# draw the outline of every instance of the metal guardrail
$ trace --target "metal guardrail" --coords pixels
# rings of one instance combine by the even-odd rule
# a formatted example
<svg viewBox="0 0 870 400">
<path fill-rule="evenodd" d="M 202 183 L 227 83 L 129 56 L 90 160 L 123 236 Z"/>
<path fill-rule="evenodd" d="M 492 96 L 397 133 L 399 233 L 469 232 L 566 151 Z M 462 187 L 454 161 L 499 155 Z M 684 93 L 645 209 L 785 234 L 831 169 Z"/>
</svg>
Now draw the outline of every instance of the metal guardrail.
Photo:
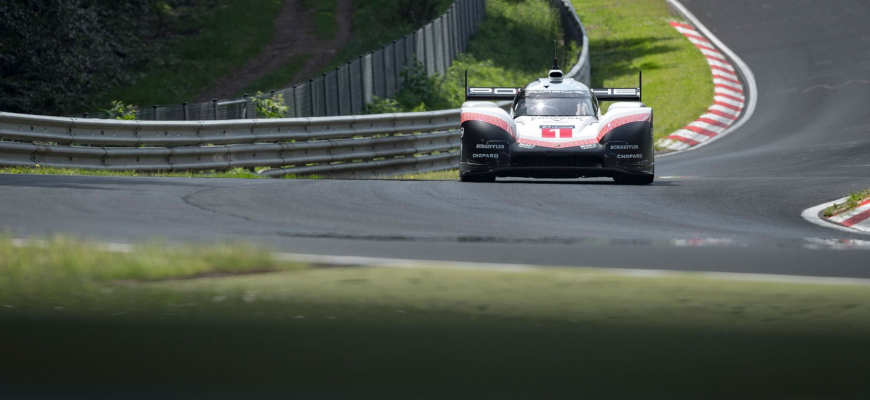
<svg viewBox="0 0 870 400">
<path fill-rule="evenodd" d="M 458 163 L 460 109 L 427 112 L 278 119 L 245 119 L 214 121 L 129 121 L 40 116 L 0 112 L 0 166 L 43 166 L 114 170 L 155 171 L 196 171 L 267 167 L 259 172 L 265 176 L 312 175 L 331 177 L 366 178 L 455 168 Z M 569 0 L 550 0 L 559 8 L 566 36 L 583 45 L 577 64 L 565 75 L 589 84 L 588 42 L 584 29 Z"/>
</svg>

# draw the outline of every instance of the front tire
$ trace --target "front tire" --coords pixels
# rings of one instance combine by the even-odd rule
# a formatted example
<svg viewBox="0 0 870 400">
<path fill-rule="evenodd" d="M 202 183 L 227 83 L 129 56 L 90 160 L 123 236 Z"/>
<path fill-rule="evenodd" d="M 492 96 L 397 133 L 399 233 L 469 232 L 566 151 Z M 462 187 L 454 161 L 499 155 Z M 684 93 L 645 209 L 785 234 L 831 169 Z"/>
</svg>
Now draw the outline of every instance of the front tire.
<svg viewBox="0 0 870 400">
<path fill-rule="evenodd" d="M 649 175 L 631 176 L 613 176 L 615 183 L 622 185 L 646 185 L 650 184 L 654 182 L 654 175 L 650 174 Z"/>
<path fill-rule="evenodd" d="M 466 173 L 460 173 L 459 175 L 461 182 L 495 182 L 495 176 L 477 175 L 470 175 Z"/>
</svg>

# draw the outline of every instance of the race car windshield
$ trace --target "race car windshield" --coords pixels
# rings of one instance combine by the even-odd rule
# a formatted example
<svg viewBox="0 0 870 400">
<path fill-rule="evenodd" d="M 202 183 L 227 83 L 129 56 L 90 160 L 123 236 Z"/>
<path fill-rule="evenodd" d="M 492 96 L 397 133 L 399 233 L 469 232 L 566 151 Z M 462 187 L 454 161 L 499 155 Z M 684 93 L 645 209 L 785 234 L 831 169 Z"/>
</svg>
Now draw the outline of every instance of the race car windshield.
<svg viewBox="0 0 870 400">
<path fill-rule="evenodd" d="M 586 96 L 568 95 L 555 95 L 549 94 L 545 96 L 531 96 L 521 97 L 517 102 L 514 111 L 514 116 L 594 116 L 595 113 L 591 97 Z"/>
</svg>

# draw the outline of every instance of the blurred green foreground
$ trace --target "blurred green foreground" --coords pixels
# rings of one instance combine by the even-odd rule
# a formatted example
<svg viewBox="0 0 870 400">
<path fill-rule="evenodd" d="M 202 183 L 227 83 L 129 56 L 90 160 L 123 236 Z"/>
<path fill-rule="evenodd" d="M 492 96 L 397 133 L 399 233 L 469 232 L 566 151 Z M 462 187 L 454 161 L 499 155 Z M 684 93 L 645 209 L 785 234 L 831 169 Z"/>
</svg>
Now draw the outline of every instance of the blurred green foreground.
<svg viewBox="0 0 870 400">
<path fill-rule="evenodd" d="M 173 246 L 158 242 L 135 247 L 99 245 L 66 238 L 21 242 L 4 236 L 0 244 L 0 391 L 13 398 L 200 398 L 408 399 L 557 398 L 866 398 L 870 392 L 870 289 L 865 285 L 830 285 L 722 280 L 691 274 L 642 274 L 574 268 L 497 271 L 430 268 L 337 267 L 276 261 L 267 250 L 245 245 Z"/>
</svg>

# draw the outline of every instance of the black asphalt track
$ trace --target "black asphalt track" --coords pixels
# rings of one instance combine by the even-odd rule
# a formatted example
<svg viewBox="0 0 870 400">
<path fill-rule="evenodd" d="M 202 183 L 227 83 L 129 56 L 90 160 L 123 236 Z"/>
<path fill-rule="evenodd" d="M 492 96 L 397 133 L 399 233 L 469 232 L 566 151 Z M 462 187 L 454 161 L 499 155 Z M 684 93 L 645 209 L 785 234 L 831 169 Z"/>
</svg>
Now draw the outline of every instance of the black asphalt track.
<svg viewBox="0 0 870 400">
<path fill-rule="evenodd" d="M 813 225 L 801 218 L 801 210 L 870 186 L 870 23 L 870 2 L 851 0 L 688 0 L 683 3 L 753 70 L 759 89 L 757 111 L 745 126 L 724 138 L 703 148 L 657 160 L 657 182 L 649 187 L 618 186 L 608 181 L 502 181 L 492 184 L 472 184 L 453 181 L 247 180 L 213 179 L 87 177 L 0 175 L 0 227 L 17 237 L 61 233 L 124 243 L 154 237 L 200 242 L 222 239 L 262 242 L 280 251 L 319 254 L 507 263 L 765 273 L 870 278 L 870 251 L 815 248 L 818 240 L 850 241 L 870 238 Z"/>
</svg>

